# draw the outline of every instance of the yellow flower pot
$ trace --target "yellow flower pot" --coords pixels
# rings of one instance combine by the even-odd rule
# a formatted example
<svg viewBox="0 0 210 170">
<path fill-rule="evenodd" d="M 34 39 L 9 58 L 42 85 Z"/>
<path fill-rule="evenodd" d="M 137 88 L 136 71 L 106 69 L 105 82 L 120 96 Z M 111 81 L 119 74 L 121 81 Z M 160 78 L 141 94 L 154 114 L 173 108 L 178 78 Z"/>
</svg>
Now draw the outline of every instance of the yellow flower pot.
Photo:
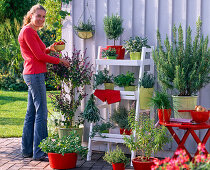
<svg viewBox="0 0 210 170">
<path fill-rule="evenodd" d="M 114 89 L 114 84 L 112 83 L 104 83 L 105 89 L 115 90 Z"/>
<path fill-rule="evenodd" d="M 83 39 L 88 39 L 92 37 L 93 37 L 93 33 L 90 31 L 78 31 L 78 36 Z"/>
<path fill-rule="evenodd" d="M 130 52 L 130 59 L 133 60 L 141 60 L 141 52 Z"/>
<path fill-rule="evenodd" d="M 148 88 L 140 87 L 140 93 L 139 97 L 140 101 L 140 109 L 144 110 L 149 109 L 150 109 L 149 103 L 151 98 L 153 94 L 154 88 Z"/>
<path fill-rule="evenodd" d="M 124 89 L 124 91 L 135 91 L 136 90 L 136 86 L 125 86 Z"/>
</svg>

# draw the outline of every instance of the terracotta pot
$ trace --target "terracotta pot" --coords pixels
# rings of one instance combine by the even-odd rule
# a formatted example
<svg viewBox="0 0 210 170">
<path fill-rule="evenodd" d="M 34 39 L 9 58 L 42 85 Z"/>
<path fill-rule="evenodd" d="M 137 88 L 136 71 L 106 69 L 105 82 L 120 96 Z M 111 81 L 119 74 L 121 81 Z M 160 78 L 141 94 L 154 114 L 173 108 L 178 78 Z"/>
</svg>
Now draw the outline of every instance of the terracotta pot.
<svg viewBox="0 0 210 170">
<path fill-rule="evenodd" d="M 210 111 L 199 112 L 197 111 L 191 111 L 192 120 L 196 122 L 197 123 L 201 123 L 206 122 L 209 118 Z"/>
<path fill-rule="evenodd" d="M 132 161 L 134 169 L 135 170 L 151 170 L 151 166 L 156 164 L 154 164 L 154 160 L 158 160 L 156 159 L 158 158 L 150 157 L 148 161 L 144 162 L 143 162 L 138 158 L 134 158 Z"/>
<path fill-rule="evenodd" d="M 158 109 L 158 112 L 159 122 L 169 122 L 170 121 L 171 113 L 171 109 Z"/>
<path fill-rule="evenodd" d="M 113 170 L 125 170 L 125 164 L 123 163 L 112 163 Z"/>
<path fill-rule="evenodd" d="M 75 153 L 67 153 L 63 155 L 62 154 L 52 153 L 48 153 L 49 163 L 51 168 L 56 169 L 68 169 L 75 168 L 76 166 L 77 158 L 77 154 Z"/>
</svg>

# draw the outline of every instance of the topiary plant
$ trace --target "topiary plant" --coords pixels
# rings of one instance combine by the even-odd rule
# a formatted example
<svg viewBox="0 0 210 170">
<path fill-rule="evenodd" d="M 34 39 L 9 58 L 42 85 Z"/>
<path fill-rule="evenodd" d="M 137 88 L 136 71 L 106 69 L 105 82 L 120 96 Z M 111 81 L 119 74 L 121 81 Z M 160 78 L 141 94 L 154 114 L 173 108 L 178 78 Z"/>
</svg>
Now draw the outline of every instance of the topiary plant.
<svg viewBox="0 0 210 170">
<path fill-rule="evenodd" d="M 104 18 L 104 30 L 108 39 L 114 39 L 114 45 L 115 47 L 115 42 L 123 32 L 124 30 L 124 28 L 122 26 L 123 20 L 119 17 L 121 16 L 115 15 L 112 14 L 112 16 L 108 16 Z"/>
</svg>

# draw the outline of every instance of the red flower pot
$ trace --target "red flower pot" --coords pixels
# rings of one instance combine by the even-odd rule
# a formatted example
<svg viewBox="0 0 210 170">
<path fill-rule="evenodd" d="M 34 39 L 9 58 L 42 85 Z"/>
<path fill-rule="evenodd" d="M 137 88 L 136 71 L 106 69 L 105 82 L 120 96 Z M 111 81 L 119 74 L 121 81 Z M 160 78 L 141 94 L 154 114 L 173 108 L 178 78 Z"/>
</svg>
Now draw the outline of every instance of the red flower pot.
<svg viewBox="0 0 210 170">
<path fill-rule="evenodd" d="M 201 123 L 206 122 L 209 118 L 210 111 L 198 112 L 200 111 L 191 111 L 192 120 L 196 122 L 197 123 Z"/>
<path fill-rule="evenodd" d="M 125 164 L 123 163 L 112 163 L 113 170 L 125 170 Z"/>
<path fill-rule="evenodd" d="M 116 49 L 116 52 L 118 56 L 117 55 L 117 59 L 124 59 L 125 50 L 122 45 L 119 45 L 115 46 L 107 46 L 106 49 L 112 48 Z"/>
<path fill-rule="evenodd" d="M 123 134 L 125 130 L 124 128 L 120 128 L 120 134 Z"/>
<path fill-rule="evenodd" d="M 131 135 L 132 131 L 132 129 L 129 130 L 125 129 L 125 134 L 127 135 Z"/>
<path fill-rule="evenodd" d="M 151 166 L 156 164 L 154 164 L 154 160 L 157 160 L 157 158 L 156 158 L 153 157 L 149 158 L 149 160 L 145 162 L 143 162 L 138 158 L 134 158 L 132 161 L 134 169 L 135 170 L 151 170 Z"/>
<path fill-rule="evenodd" d="M 159 122 L 169 122 L 170 120 L 171 113 L 171 109 L 158 109 L 158 112 Z"/>
<path fill-rule="evenodd" d="M 75 168 L 76 166 L 77 158 L 77 154 L 75 153 L 67 153 L 63 155 L 62 154 L 52 153 L 48 153 L 49 163 L 51 168 L 56 169 L 68 169 Z"/>
</svg>

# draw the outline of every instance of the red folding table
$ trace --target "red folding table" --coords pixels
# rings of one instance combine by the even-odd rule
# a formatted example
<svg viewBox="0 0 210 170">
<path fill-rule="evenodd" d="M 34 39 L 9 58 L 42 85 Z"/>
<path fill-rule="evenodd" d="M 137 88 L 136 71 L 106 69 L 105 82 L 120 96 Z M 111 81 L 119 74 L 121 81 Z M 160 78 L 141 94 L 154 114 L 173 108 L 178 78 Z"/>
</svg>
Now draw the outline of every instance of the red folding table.
<svg viewBox="0 0 210 170">
<path fill-rule="evenodd" d="M 192 156 L 191 155 L 185 147 L 184 145 L 190 133 L 198 145 L 199 143 L 203 144 L 205 146 L 205 145 L 208 140 L 210 136 L 210 120 L 204 123 L 193 123 L 189 121 L 191 120 L 181 119 L 177 119 L 171 118 L 169 123 L 158 122 L 162 125 L 166 126 L 174 139 L 178 145 L 176 151 L 180 149 L 184 149 L 191 160 L 192 158 Z M 177 127 L 180 129 L 186 130 L 186 131 L 184 135 L 180 141 L 180 139 L 173 129 L 173 127 Z M 195 130 L 199 130 L 201 129 L 208 129 L 203 139 L 201 140 L 197 135 L 195 132 Z M 208 152 L 205 147 L 204 149 L 205 150 L 204 154 L 208 154 Z M 198 149 L 195 154 L 195 156 L 199 153 Z M 175 155 L 172 156 L 175 157 Z"/>
</svg>

